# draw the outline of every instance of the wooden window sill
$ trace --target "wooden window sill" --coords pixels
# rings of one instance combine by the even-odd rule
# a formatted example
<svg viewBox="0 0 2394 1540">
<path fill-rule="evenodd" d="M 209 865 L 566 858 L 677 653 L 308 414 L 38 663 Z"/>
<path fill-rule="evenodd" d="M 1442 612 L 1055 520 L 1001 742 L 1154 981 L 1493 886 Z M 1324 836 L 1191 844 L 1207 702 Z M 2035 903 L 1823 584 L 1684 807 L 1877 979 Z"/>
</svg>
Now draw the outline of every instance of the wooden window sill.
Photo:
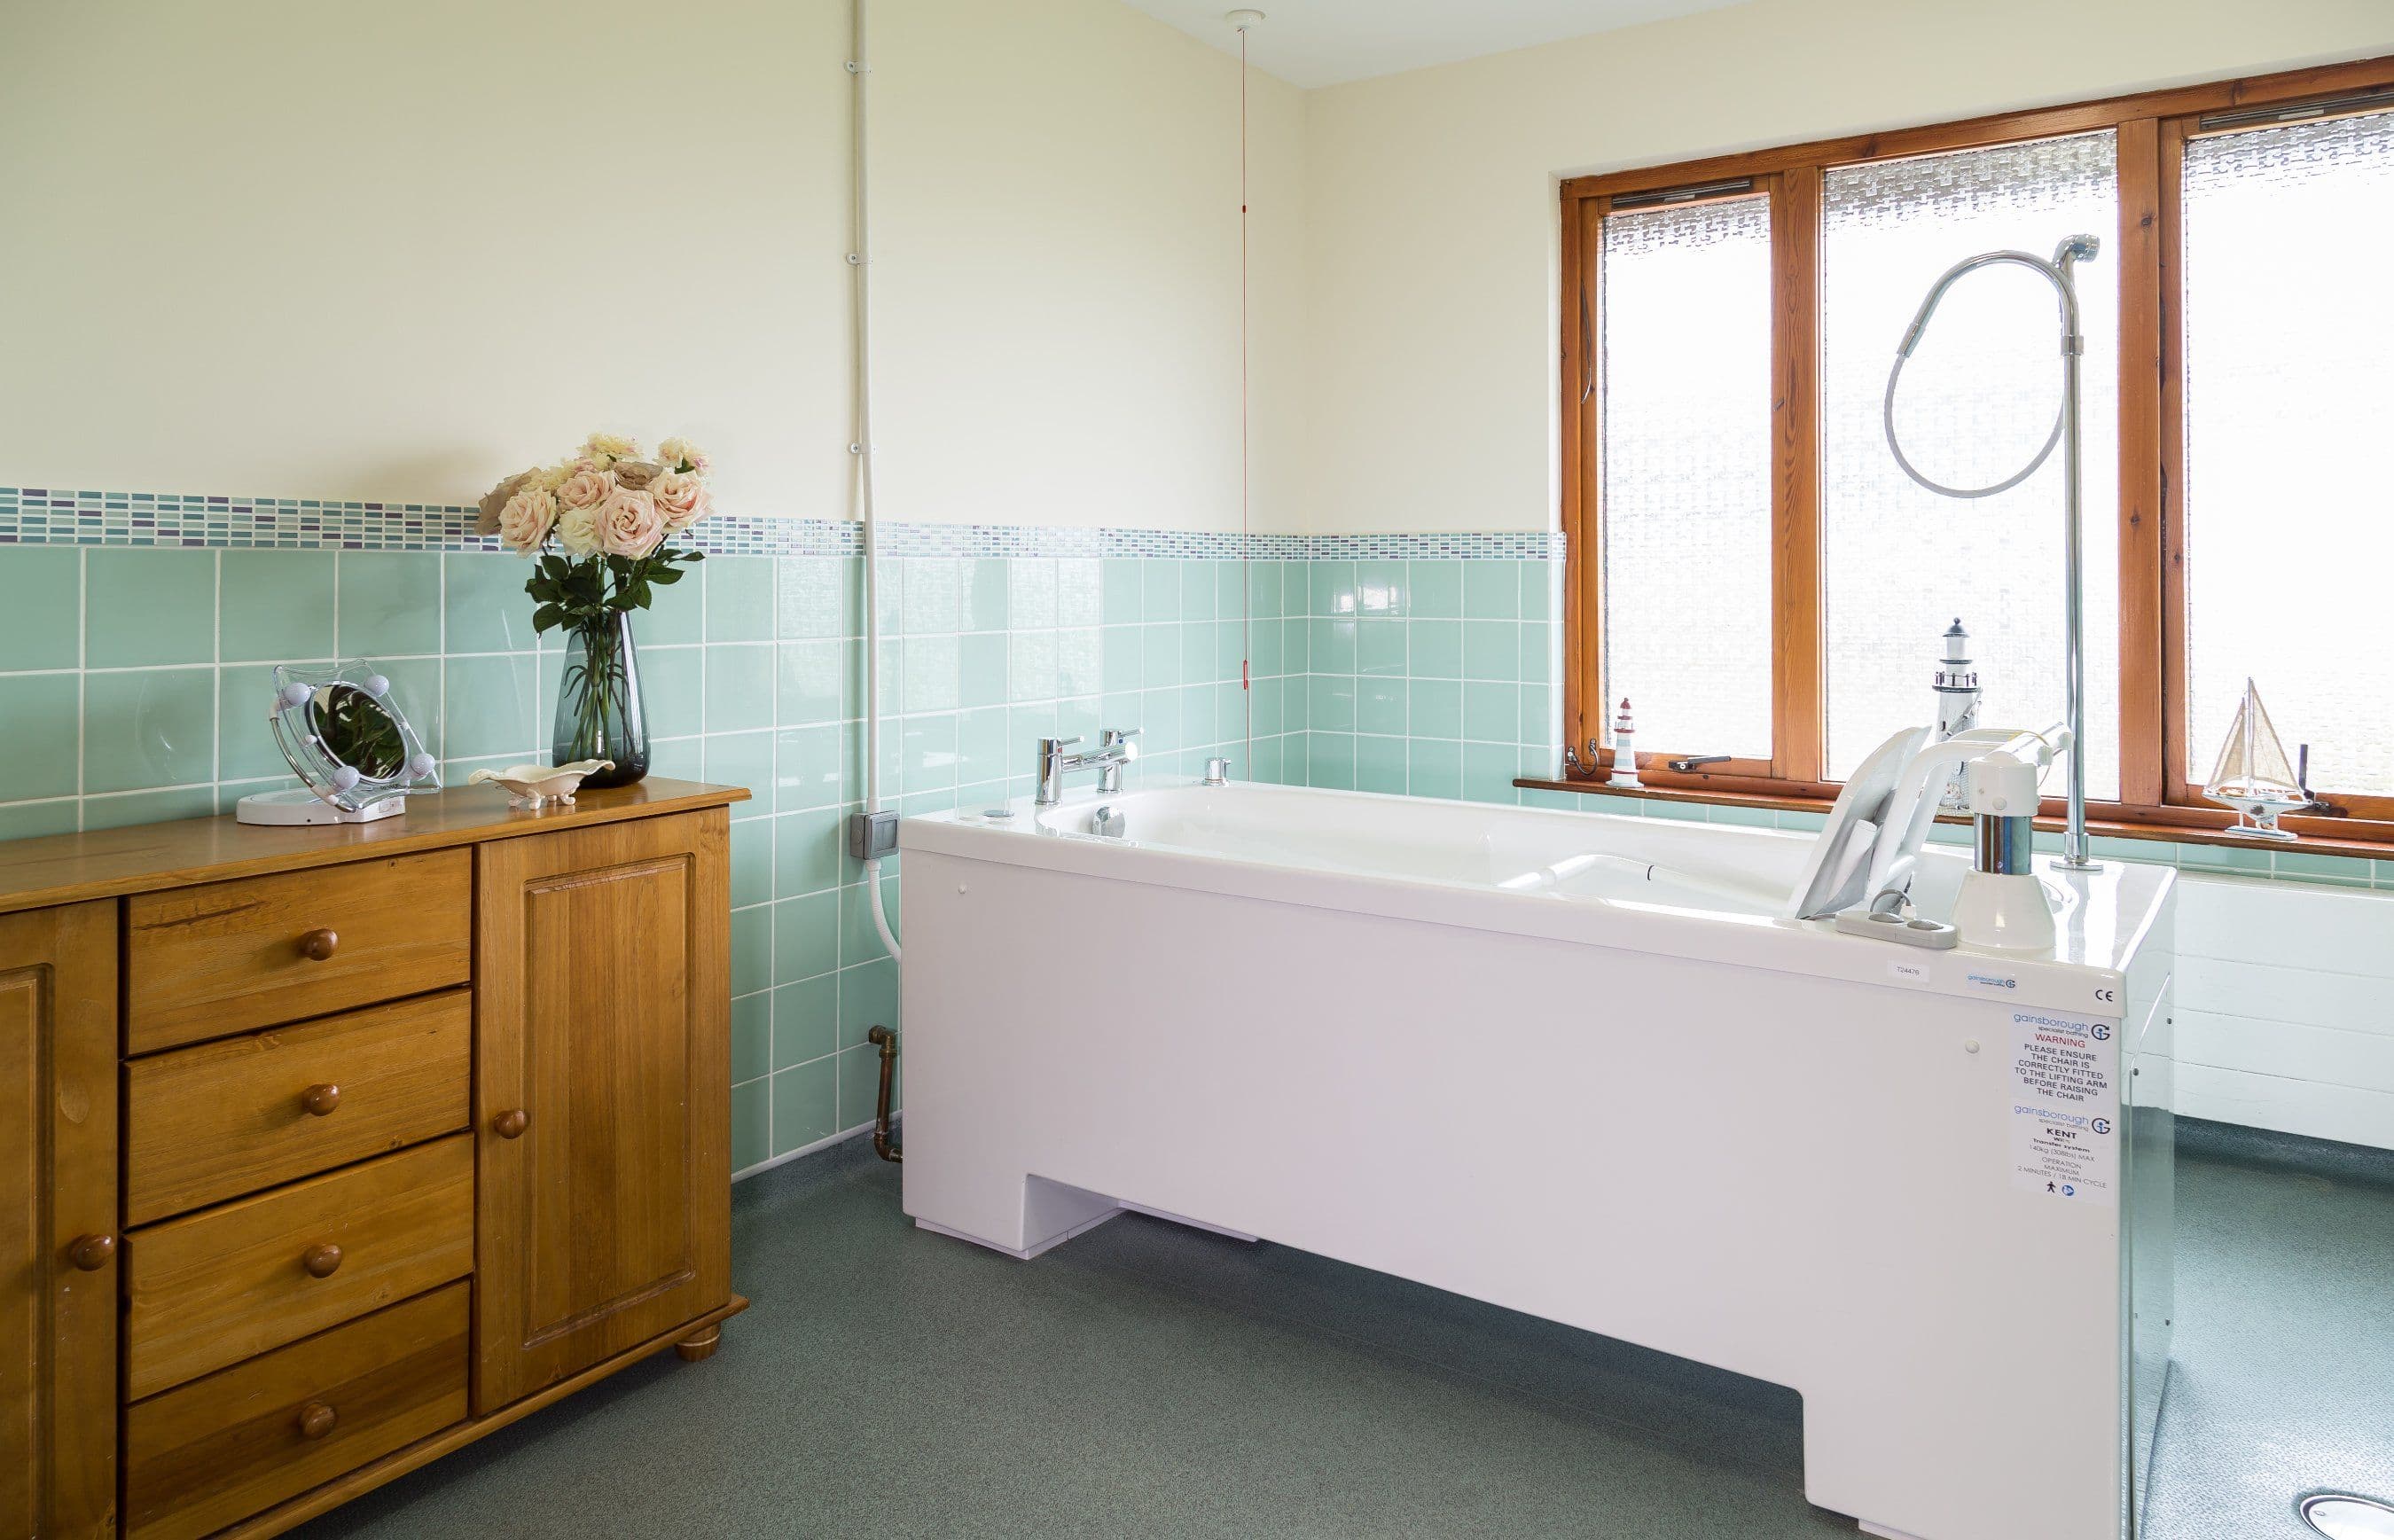
<svg viewBox="0 0 2394 1540">
<path fill-rule="evenodd" d="M 2290 842 L 2258 840 L 2201 824 L 2124 821 L 2090 815 L 2087 825 L 2090 836 L 2179 845 L 2213 846 L 2274 853 L 2303 853 L 2394 861 L 2394 836 L 2349 836 L 2304 830 L 2299 839 Z M 1518 788 L 1637 799 L 1827 814 L 1835 798 L 1651 785 L 1638 789 L 1616 788 L 1599 782 L 1521 776 L 1512 783 Z M 2064 824 L 2060 818 L 2040 816 L 2034 823 L 2039 831 L 2059 832 Z M 1940 822 L 1957 824 L 1967 821 L 1948 815 Z M 2308 820 L 2311 825 L 2332 821 Z"/>
</svg>

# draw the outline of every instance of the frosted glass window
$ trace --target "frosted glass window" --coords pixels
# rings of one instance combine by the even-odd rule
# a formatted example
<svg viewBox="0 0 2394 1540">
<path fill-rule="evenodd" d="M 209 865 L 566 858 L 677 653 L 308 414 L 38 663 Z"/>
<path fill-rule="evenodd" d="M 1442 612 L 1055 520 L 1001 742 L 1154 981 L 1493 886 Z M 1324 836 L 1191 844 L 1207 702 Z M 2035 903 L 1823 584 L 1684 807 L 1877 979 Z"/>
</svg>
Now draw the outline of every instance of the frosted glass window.
<svg viewBox="0 0 2394 1540">
<path fill-rule="evenodd" d="M 2059 449 L 2033 477 L 2005 494 L 1971 501 L 1944 498 L 1913 483 L 1891 458 L 1881 419 L 1886 379 L 1901 335 L 1935 278 L 1959 259 L 2005 247 L 2049 257 L 2063 236 L 2085 231 L 2102 241 L 2101 254 L 2077 270 L 2086 349 L 2083 371 L 2085 700 L 2089 796 L 2115 797 L 2118 784 L 2117 226 L 2113 139 L 2109 132 L 1831 170 L 1823 178 L 1822 527 L 1828 774 L 1840 780 L 1892 731 L 1933 721 L 1931 680 L 1942 632 L 1958 616 L 1970 632 L 1984 691 L 1981 725 L 2040 729 L 2063 717 L 2063 477 Z M 1973 272 L 1950 290 L 1903 375 L 1896 425 L 1914 465 L 1939 482 L 1966 488 L 2002 480 L 2030 460 L 2050 433 L 2060 397 L 2058 303 L 2050 284 L 2029 270 L 2011 265 Z M 2062 794 L 2059 770 L 2045 789 Z"/>
<path fill-rule="evenodd" d="M 1639 744 L 1651 750 L 1771 757 L 1770 385 L 1771 350 L 1769 212 L 1764 196 L 1610 215 L 1602 222 L 1602 327 L 1603 727 L 1608 739 L 1612 708 L 1624 695 L 1634 702 Z"/>
<path fill-rule="evenodd" d="M 2382 638 L 2383 581 L 2394 553 L 2382 449 L 2394 411 L 2394 116 L 2375 114 L 2196 138 L 2187 145 L 2183 178 L 2186 579 L 2190 722 L 2186 771 L 2199 787 L 2226 737 L 2247 676 L 2254 678 L 2290 755 L 2302 741 L 2312 744 L 2311 782 L 2322 790 L 2394 795 L 2394 668 Z"/>
</svg>

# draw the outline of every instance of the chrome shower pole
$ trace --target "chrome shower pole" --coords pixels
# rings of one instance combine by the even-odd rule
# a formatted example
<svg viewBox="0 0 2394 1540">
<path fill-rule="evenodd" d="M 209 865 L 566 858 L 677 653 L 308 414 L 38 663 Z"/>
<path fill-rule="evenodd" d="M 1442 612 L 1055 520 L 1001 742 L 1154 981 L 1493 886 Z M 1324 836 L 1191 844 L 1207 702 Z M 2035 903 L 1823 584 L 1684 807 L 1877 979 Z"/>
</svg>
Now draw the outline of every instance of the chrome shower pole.
<svg viewBox="0 0 2394 1540">
<path fill-rule="evenodd" d="M 2085 872 L 2101 869 L 2091 858 L 2085 828 L 2081 433 L 2081 373 L 2085 343 L 2072 267 L 2097 255 L 2100 244 L 2095 236 L 2077 233 L 2059 243 L 2051 262 L 2016 249 L 1983 253 L 1953 265 L 1933 284 L 1901 341 L 1883 401 L 1883 421 L 1889 448 L 1900 467 L 1916 483 L 1941 495 L 1970 500 L 1998 494 L 2024 481 L 2044 464 L 2059 442 L 2063 452 L 2065 537 L 2065 718 L 2072 740 L 2067 753 L 2067 812 L 2061 869 Z M 1961 277 L 1978 269 L 2001 264 L 2023 265 L 2045 278 L 2059 292 L 2061 325 L 2062 401 L 2051 434 L 2032 460 L 2014 475 L 1983 488 L 1961 489 L 1942 485 L 1925 475 L 1906 458 L 1895 430 L 1893 406 L 1899 379 L 1944 293 Z"/>
<path fill-rule="evenodd" d="M 2087 872 L 2099 868 L 2090 858 L 2085 824 L 2085 663 L 2083 645 L 2084 585 L 2081 448 L 2081 375 L 2085 344 L 2072 270 L 2075 261 L 2094 255 L 2098 244 L 2092 236 L 2072 236 L 2056 249 L 2054 266 L 2064 313 L 2062 429 L 2065 492 L 2066 673 L 2065 715 L 2072 733 L 2067 770 L 2067 813 L 2060 867 Z"/>
</svg>

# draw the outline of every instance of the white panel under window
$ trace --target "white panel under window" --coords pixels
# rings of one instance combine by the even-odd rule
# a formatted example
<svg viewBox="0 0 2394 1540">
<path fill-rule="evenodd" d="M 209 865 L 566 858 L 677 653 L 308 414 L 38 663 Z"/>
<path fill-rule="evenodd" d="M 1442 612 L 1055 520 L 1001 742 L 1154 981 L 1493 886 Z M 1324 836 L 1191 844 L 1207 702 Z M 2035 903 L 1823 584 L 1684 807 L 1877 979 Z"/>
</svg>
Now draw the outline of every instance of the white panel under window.
<svg viewBox="0 0 2394 1540">
<path fill-rule="evenodd" d="M 2226 735 L 2248 675 L 2256 681 L 2288 751 L 2310 744 L 2312 784 L 2327 792 L 2394 795 L 2394 660 L 2384 635 L 2384 575 L 2394 561 L 2394 509 L 2389 507 L 2385 450 L 2394 413 L 2394 115 L 2376 114 L 2202 137 L 2187 144 L 2183 179 L 2187 594 L 2190 732 L 2185 749 L 2189 776 L 2200 785 Z"/>
<path fill-rule="evenodd" d="M 2005 494 L 1966 502 L 1937 495 L 1908 480 L 1890 454 L 1881 417 L 1884 388 L 1899 341 L 1929 286 L 1952 264 L 1985 250 L 2021 249 L 2048 259 L 2063 237 L 2085 231 L 2102 241 L 2100 255 L 2077 270 L 2086 349 L 2083 372 L 2085 680 L 2089 796 L 2114 797 L 2118 786 L 2117 458 L 2117 222 L 2113 138 L 2109 132 L 1837 169 L 1824 177 L 1822 451 L 1823 571 L 1828 774 L 1840 780 L 1891 732 L 1934 719 L 1930 680 L 1942 632 L 1958 616 L 1971 633 L 1984 690 L 1981 725 L 2039 729 L 2061 719 L 2064 701 L 2064 482 L 2059 449 L 2034 476 Z M 1949 291 L 1902 376 L 1896 420 L 1908 456 L 1927 476 L 1952 487 L 1998 483 L 2032 459 L 2051 430 L 2060 401 L 2058 302 L 2051 285 L 2029 270 L 2008 265 L 1972 272 Z"/>
<path fill-rule="evenodd" d="M 1771 754 L 1770 410 L 1771 321 L 1769 210 L 1764 196 L 1721 203 L 1610 214 L 1602 223 L 1602 472 L 1604 729 L 1623 696 L 1633 700 L 1641 747 L 1769 759 Z"/>
</svg>

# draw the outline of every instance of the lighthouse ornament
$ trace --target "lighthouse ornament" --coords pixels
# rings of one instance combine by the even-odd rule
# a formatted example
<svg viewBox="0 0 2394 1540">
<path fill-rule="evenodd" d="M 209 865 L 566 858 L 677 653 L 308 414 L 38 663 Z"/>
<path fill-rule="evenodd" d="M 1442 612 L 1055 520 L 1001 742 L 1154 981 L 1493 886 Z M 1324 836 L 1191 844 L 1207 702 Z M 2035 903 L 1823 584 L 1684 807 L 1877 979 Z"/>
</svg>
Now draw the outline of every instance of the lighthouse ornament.
<svg viewBox="0 0 2394 1540">
<path fill-rule="evenodd" d="M 1638 778 L 1633 743 L 1634 731 L 1629 699 L 1623 697 L 1613 726 L 1611 771 L 1608 785 L 1618 788 L 1642 789 L 1642 783 Z"/>
<path fill-rule="evenodd" d="M 1969 636 L 1958 616 L 1942 637 L 1942 655 L 1934 673 L 1935 728 L 1931 743 L 1941 743 L 1977 727 L 1981 697 L 1980 677 L 1969 652 Z M 1962 768 L 1957 764 L 1940 797 L 1942 811 L 1963 813 L 1969 811 Z"/>
</svg>

